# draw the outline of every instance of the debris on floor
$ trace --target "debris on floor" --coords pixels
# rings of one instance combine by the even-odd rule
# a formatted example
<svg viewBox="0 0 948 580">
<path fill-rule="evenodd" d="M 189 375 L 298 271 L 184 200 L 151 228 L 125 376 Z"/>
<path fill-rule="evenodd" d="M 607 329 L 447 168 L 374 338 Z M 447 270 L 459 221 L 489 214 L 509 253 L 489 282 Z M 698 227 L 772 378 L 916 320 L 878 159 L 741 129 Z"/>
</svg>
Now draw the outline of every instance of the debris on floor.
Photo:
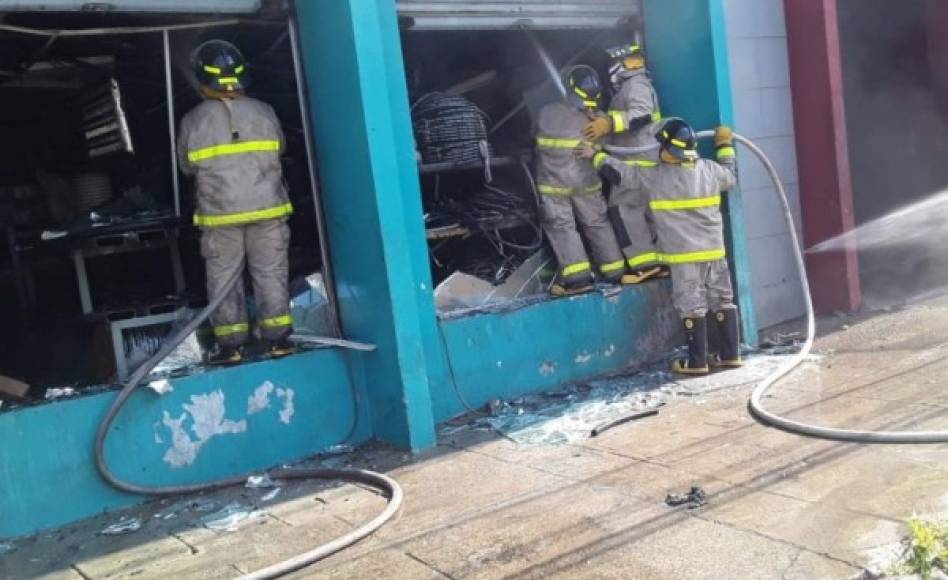
<svg viewBox="0 0 948 580">
<path fill-rule="evenodd" d="M 195 497 L 197 498 L 188 499 L 174 504 L 164 510 L 157 513 L 153 516 L 155 519 L 168 520 L 176 517 L 183 512 L 208 513 L 218 508 L 218 502 L 202 497 Z"/>
<path fill-rule="evenodd" d="M 265 473 L 260 475 L 255 475 L 249 476 L 245 485 L 246 488 L 254 489 L 267 488 L 267 489 L 275 487 L 275 484 L 269 474 Z"/>
<path fill-rule="evenodd" d="M 171 392 L 173 392 L 174 388 L 168 380 L 164 379 L 160 380 L 152 381 L 146 385 L 149 388 L 159 395 L 162 396 Z"/>
<path fill-rule="evenodd" d="M 56 400 L 62 398 L 71 397 L 76 395 L 76 389 L 73 387 L 64 387 L 62 388 L 50 388 L 46 390 L 45 399 L 48 401 Z"/>
<path fill-rule="evenodd" d="M 555 392 L 525 396 L 512 401 L 492 400 L 485 405 L 485 413 L 464 424 L 449 423 L 442 426 L 440 436 L 449 436 L 466 429 L 491 430 L 501 436 L 519 444 L 536 445 L 562 445 L 588 439 L 593 432 L 616 427 L 615 422 L 624 423 L 654 415 L 654 410 L 679 397 L 689 398 L 748 385 L 760 380 L 784 364 L 788 354 L 775 354 L 767 349 L 747 357 L 743 368 L 692 379 L 679 379 L 667 370 L 664 362 L 634 374 L 596 380 L 571 386 Z M 795 348 L 786 352 L 797 352 Z"/>
<path fill-rule="evenodd" d="M 268 502 L 274 500 L 281 492 L 283 488 L 274 488 L 269 492 L 261 497 L 260 500 L 263 502 Z"/>
<path fill-rule="evenodd" d="M 201 524 L 206 528 L 210 530 L 232 532 L 237 531 L 239 523 L 261 514 L 261 512 L 256 511 L 248 507 L 235 502 L 228 505 L 216 512 L 208 515 L 201 519 Z"/>
<path fill-rule="evenodd" d="M 683 505 L 687 505 L 688 509 L 696 509 L 707 504 L 707 493 L 700 487 L 694 486 L 686 494 L 668 494 L 664 502 L 669 506 L 674 507 Z"/>
<path fill-rule="evenodd" d="M 343 444 L 339 444 L 337 445 L 333 445 L 326 449 L 325 454 L 328 455 L 342 455 L 351 453 L 355 451 L 355 447 L 353 445 Z"/>
<path fill-rule="evenodd" d="M 100 533 L 100 535 L 111 536 L 123 535 L 133 533 L 139 531 L 143 524 L 142 520 L 139 518 L 126 518 L 122 517 L 119 521 L 112 524 L 103 529 Z"/>
<path fill-rule="evenodd" d="M 590 436 L 595 437 L 615 427 L 634 421 L 659 415 L 659 410 L 656 408 L 647 411 L 639 412 L 602 424 L 592 430 Z M 658 406 L 664 406 L 663 402 Z"/>
</svg>

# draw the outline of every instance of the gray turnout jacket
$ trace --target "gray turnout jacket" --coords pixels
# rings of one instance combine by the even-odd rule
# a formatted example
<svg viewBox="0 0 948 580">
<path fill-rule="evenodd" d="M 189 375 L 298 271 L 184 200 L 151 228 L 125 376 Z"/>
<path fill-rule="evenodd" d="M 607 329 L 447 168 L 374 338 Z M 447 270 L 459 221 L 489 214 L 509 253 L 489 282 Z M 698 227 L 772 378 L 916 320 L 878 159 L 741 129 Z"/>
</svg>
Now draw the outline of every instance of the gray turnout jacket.
<svg viewBox="0 0 948 580">
<path fill-rule="evenodd" d="M 659 100 L 648 73 L 645 69 L 620 72 L 621 83 L 612 99 L 608 113 L 613 125 L 613 131 L 609 138 L 610 144 L 622 147 L 638 147 L 653 144 L 655 140 L 656 125 L 661 119 Z M 645 157 L 657 159 L 657 152 L 635 157 Z M 647 123 L 642 125 L 644 117 L 648 119 Z"/>
<path fill-rule="evenodd" d="M 537 142 L 536 181 L 540 193 L 546 195 L 568 195 L 600 192 L 602 188 L 601 179 L 590 161 L 578 158 L 573 151 L 583 142 L 582 131 L 590 119 L 587 114 L 563 102 L 556 102 L 545 106 L 539 114 L 537 133 Z"/>
<path fill-rule="evenodd" d="M 594 164 L 599 168 L 608 165 L 621 176 L 621 187 L 629 190 L 649 204 L 655 223 L 661 262 L 672 265 L 715 261 L 726 257 L 723 233 L 723 218 L 720 210 L 721 192 L 734 188 L 737 178 L 733 146 L 718 149 L 718 162 L 700 159 L 695 163 L 676 164 L 660 163 L 654 167 L 631 165 L 601 152 L 595 156 Z"/>
<path fill-rule="evenodd" d="M 241 96 L 232 100 L 206 100 L 185 115 L 180 126 L 177 149 L 180 167 L 184 173 L 195 177 L 197 201 L 194 224 L 204 227 L 235 226 L 270 219 L 282 218 L 293 212 L 284 184 L 280 156 L 285 146 L 284 135 L 274 110 L 266 103 L 249 97 Z"/>
</svg>

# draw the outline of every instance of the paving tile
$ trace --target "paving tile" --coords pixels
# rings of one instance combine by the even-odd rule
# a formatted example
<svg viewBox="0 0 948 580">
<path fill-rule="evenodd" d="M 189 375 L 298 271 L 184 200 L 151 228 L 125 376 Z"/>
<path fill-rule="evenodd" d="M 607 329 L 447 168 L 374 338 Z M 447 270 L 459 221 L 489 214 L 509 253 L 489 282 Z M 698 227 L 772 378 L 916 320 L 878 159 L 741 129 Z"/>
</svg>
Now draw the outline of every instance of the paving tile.
<svg viewBox="0 0 948 580">
<path fill-rule="evenodd" d="M 446 529 L 486 512 L 496 510 L 527 497 L 542 496 L 557 488 L 571 484 L 566 479 L 525 467 L 498 460 L 483 454 L 462 451 L 453 455 L 397 470 L 391 474 L 402 486 L 406 500 L 398 517 L 352 550 L 353 557 L 389 546 L 401 546 L 416 536 L 433 531 Z M 341 516 L 352 525 L 367 521 L 380 512 L 384 505 L 382 498 L 363 493 Z"/>
<path fill-rule="evenodd" d="M 753 492 L 742 497 L 738 500 L 716 504 L 713 500 L 701 516 L 712 521 L 759 533 L 769 538 L 781 540 L 817 553 L 823 553 L 840 560 L 851 561 L 861 566 L 867 563 L 865 557 L 855 555 L 868 546 L 867 535 L 881 525 L 898 528 L 900 524 L 884 518 L 868 516 L 842 509 L 829 502 L 813 503 L 763 492 Z"/>
<path fill-rule="evenodd" d="M 288 576 L 285 578 L 301 580 L 305 578 L 332 580 L 362 579 L 367 580 L 379 579 L 390 580 L 394 579 L 403 580 L 444 580 L 446 576 L 405 554 L 396 550 L 380 550 L 367 555 L 361 558 L 340 563 L 335 562 L 331 559 L 307 569 Z"/>
<path fill-rule="evenodd" d="M 662 456 L 686 450 L 710 440 L 720 438 L 731 430 L 717 424 L 705 422 L 700 408 L 689 405 L 671 405 L 660 411 L 659 415 L 647 421 L 636 422 L 608 432 L 596 438 L 584 442 L 583 446 L 617 452 L 635 458 L 655 458 L 661 460 Z"/>
<path fill-rule="evenodd" d="M 563 554 L 511 578 L 565 578 L 628 579 L 704 579 L 739 578 L 743 579 L 776 578 L 790 566 L 797 551 L 794 547 L 764 538 L 756 534 L 715 524 L 688 516 L 684 516 L 672 525 L 644 526 L 631 521 L 624 532 L 570 553 Z M 725 557 L 724 553 L 740 555 L 736 557 Z"/>
<path fill-rule="evenodd" d="M 405 550 L 455 578 L 499 578 L 515 574 L 538 562 L 602 541 L 615 533 L 618 522 L 633 517 L 649 520 L 657 510 L 627 495 L 601 486 L 575 484 L 532 499 L 497 509 L 486 509 L 476 516 L 448 528 L 420 536 L 403 546 Z"/>
<path fill-rule="evenodd" d="M 305 552 L 325 542 L 347 533 L 352 528 L 343 522 L 325 514 L 317 524 L 314 519 L 308 520 L 308 526 L 290 526 L 272 517 L 260 517 L 242 526 L 235 532 L 222 532 L 207 530 L 195 530 L 181 533 L 180 537 L 195 549 L 208 564 L 217 567 L 232 565 L 243 572 L 251 572 Z"/>
<path fill-rule="evenodd" d="M 843 579 L 851 579 L 861 575 L 862 569 L 807 551 L 801 551 L 790 566 L 781 575 L 782 580 Z"/>
<path fill-rule="evenodd" d="M 505 439 L 497 439 L 478 443 L 461 442 L 462 448 L 474 453 L 483 454 L 502 462 L 525 466 L 571 480 L 584 480 L 599 474 L 615 470 L 631 464 L 636 461 L 610 452 L 585 446 L 581 443 L 552 446 L 518 444 Z"/>
<path fill-rule="evenodd" d="M 161 567 L 162 563 L 190 557 L 191 553 L 186 545 L 173 537 L 151 538 L 144 535 L 138 536 L 134 534 L 123 537 L 98 537 L 97 542 L 114 542 L 113 546 L 105 547 L 101 546 L 93 549 L 86 547 L 94 555 L 86 556 L 80 554 L 75 561 L 75 565 L 82 574 L 95 578 L 123 578 L 141 575 L 143 570 Z"/>
</svg>

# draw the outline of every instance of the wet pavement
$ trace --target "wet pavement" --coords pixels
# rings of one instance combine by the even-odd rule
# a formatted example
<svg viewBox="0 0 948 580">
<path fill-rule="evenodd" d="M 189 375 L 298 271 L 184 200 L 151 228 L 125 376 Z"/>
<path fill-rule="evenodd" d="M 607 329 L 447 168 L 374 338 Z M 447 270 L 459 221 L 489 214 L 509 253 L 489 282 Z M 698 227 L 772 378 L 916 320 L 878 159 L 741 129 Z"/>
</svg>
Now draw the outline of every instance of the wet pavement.
<svg viewBox="0 0 948 580">
<path fill-rule="evenodd" d="M 867 446 L 806 439 L 759 425 L 747 413 L 746 402 L 755 382 L 782 360 L 776 350 L 749 358 L 748 369 L 678 382 L 659 370 L 578 385 L 559 393 L 493 405 L 493 414 L 443 425 L 438 448 L 417 456 L 374 447 L 321 460 L 331 466 L 355 465 L 386 471 L 402 484 L 407 498 L 400 517 L 364 542 L 292 577 L 305 578 L 854 578 L 890 571 L 902 552 L 909 517 L 948 518 L 948 445 Z M 386 500 L 358 486 L 258 480 L 258 487 L 233 489 L 195 498 L 166 499 L 11 543 L 12 552 L 0 545 L 0 578 L 232 578 L 293 555 L 343 533 L 377 514 Z M 934 430 L 948 427 L 948 298 L 938 298 L 905 308 L 854 317 L 822 319 L 815 355 L 766 399 L 768 406 L 791 417 L 842 427 Z M 591 428 L 629 412 L 660 408 L 657 415 L 619 425 L 594 438 L 586 434 Z M 689 494 L 695 486 L 704 492 L 704 501 L 668 506 L 668 494 Z"/>
</svg>

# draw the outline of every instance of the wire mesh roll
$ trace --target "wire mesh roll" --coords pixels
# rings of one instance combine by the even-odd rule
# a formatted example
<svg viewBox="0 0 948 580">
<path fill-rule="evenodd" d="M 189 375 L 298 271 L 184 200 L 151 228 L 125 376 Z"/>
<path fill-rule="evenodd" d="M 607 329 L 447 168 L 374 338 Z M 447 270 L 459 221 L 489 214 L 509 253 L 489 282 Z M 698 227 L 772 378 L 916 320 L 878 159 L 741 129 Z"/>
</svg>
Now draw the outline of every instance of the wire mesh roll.
<svg viewBox="0 0 948 580">
<path fill-rule="evenodd" d="M 485 144 L 487 155 L 492 156 L 493 152 L 487 140 L 488 115 L 466 98 L 442 93 L 429 93 L 417 101 L 412 108 L 413 127 L 417 146 L 424 164 L 451 163 L 459 165 L 473 164 L 483 160 L 482 144 Z"/>
</svg>

